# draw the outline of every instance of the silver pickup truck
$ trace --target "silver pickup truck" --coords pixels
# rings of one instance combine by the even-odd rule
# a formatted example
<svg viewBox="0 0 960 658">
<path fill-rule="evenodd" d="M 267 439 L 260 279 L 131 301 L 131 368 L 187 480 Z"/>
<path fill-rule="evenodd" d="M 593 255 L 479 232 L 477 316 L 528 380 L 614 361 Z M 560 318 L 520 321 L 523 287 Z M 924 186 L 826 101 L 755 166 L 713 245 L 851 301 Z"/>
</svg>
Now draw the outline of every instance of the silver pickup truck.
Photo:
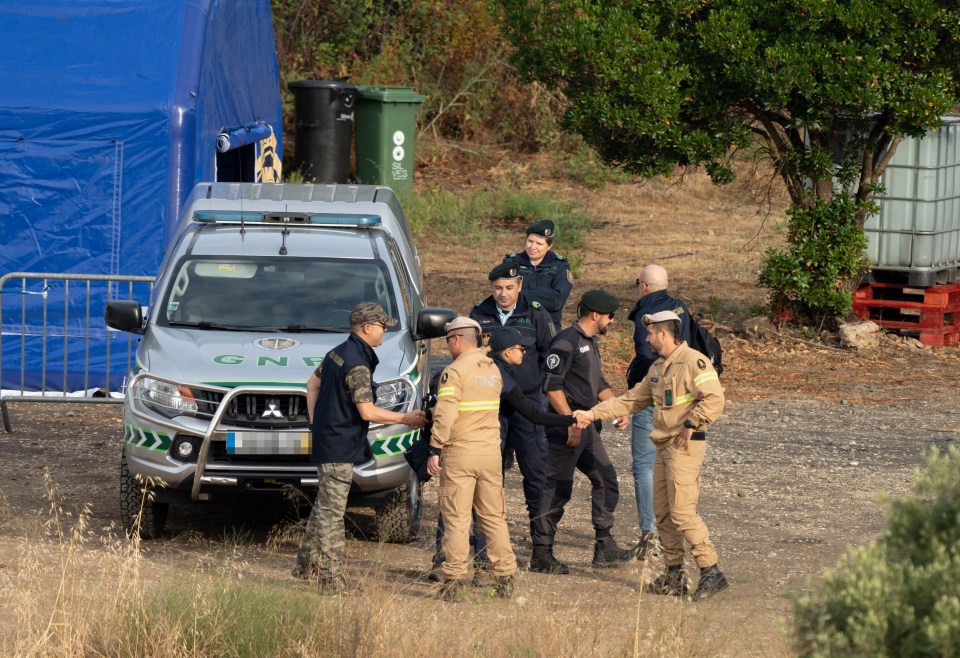
<svg viewBox="0 0 960 658">
<path fill-rule="evenodd" d="M 127 382 L 121 462 L 121 508 L 124 525 L 148 539 L 163 533 L 171 503 L 208 500 L 213 496 L 239 491 L 277 494 L 292 486 L 311 494 L 318 475 L 310 460 L 312 435 L 308 423 L 305 382 L 327 352 L 347 337 L 350 311 L 359 301 L 375 301 L 401 322 L 386 333 L 379 353 L 377 405 L 400 413 L 418 407 L 426 394 L 430 370 L 429 338 L 440 336 L 453 310 L 426 307 L 420 259 L 398 200 L 390 188 L 376 186 L 202 183 L 193 190 L 162 264 L 148 310 L 130 299 L 109 302 L 104 319 L 111 328 L 143 335 Z M 374 507 L 379 538 L 384 541 L 411 541 L 419 530 L 421 487 L 402 454 L 418 437 L 418 432 L 401 425 L 370 425 L 368 461 L 355 466 L 350 505 Z"/>
</svg>

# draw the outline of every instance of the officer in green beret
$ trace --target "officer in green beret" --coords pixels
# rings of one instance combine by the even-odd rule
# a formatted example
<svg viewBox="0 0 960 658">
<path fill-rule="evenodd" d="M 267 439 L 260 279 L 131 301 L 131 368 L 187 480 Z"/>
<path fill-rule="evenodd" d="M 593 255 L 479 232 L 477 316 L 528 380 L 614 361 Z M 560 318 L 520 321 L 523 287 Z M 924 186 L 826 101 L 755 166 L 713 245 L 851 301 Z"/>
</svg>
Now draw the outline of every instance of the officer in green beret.
<svg viewBox="0 0 960 658">
<path fill-rule="evenodd" d="M 550 315 L 557 332 L 561 329 L 563 308 L 572 290 L 573 279 L 568 262 L 565 257 L 555 254 L 552 249 L 556 233 L 555 223 L 548 219 L 542 219 L 527 227 L 524 252 L 511 252 L 504 257 L 503 262 L 516 265 L 523 280 L 524 291 L 529 300 L 539 302 Z"/>
<path fill-rule="evenodd" d="M 529 570 L 545 573 L 567 574 L 569 567 L 554 556 L 553 547 L 558 524 L 572 495 L 574 470 L 580 470 L 592 483 L 592 520 L 595 531 L 593 566 L 598 568 L 620 566 L 633 558 L 635 553 L 617 546 L 611 532 L 614 524 L 614 513 L 619 500 L 619 486 L 616 472 L 607 454 L 598 430 L 593 424 L 584 429 L 547 427 L 548 450 L 546 477 L 534 537 L 534 550 Z M 583 295 L 578 306 L 578 320 L 556 336 L 545 359 L 545 388 L 548 400 L 555 413 L 566 415 L 576 410 L 586 410 L 614 395 L 602 373 L 597 337 L 605 335 L 619 307 L 618 299 L 604 290 L 590 290 Z"/>
</svg>

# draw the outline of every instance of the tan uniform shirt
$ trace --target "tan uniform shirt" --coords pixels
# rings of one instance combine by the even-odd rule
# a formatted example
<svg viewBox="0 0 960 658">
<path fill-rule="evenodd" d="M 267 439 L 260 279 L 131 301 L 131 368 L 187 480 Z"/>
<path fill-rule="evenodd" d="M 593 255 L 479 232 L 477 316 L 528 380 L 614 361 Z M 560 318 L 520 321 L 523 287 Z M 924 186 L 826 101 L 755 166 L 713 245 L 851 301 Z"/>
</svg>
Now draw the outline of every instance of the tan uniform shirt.
<svg viewBox="0 0 960 658">
<path fill-rule="evenodd" d="M 433 427 L 431 437 L 431 446 L 442 449 L 445 455 L 462 452 L 468 452 L 473 455 L 500 454 L 499 408 L 502 383 L 499 369 L 480 347 L 464 352 L 441 374 L 433 416 Z"/>
<path fill-rule="evenodd" d="M 652 364 L 645 378 L 624 395 L 609 399 L 595 406 L 592 410 L 597 419 L 609 419 L 636 413 L 653 404 L 653 430 L 649 438 L 656 444 L 663 443 L 679 434 L 685 420 L 690 420 L 696 431 L 704 431 L 722 412 L 725 400 L 723 389 L 709 358 L 682 342 L 668 358 L 660 357 Z"/>
</svg>

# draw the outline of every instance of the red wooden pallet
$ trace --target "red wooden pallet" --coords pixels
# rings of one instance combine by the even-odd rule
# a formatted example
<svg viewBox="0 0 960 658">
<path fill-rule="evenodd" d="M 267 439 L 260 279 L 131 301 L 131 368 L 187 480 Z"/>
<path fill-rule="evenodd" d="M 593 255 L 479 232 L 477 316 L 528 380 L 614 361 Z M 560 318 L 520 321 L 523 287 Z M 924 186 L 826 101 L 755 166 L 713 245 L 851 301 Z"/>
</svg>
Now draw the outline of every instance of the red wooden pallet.
<svg viewBox="0 0 960 658">
<path fill-rule="evenodd" d="M 853 293 L 853 310 L 860 319 L 873 321 L 881 327 L 919 333 L 921 342 L 933 346 L 951 346 L 960 343 L 960 281 L 950 284 L 919 288 L 900 283 L 874 283 L 865 285 Z"/>
</svg>

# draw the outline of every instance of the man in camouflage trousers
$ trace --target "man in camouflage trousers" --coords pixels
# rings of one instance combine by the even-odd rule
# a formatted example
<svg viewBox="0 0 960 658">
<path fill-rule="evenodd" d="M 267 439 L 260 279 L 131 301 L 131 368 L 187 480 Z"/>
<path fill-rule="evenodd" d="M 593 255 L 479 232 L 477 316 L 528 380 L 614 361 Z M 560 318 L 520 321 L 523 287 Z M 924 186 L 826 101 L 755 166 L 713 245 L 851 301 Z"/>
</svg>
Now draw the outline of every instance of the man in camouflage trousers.
<svg viewBox="0 0 960 658">
<path fill-rule="evenodd" d="M 402 414 L 375 407 L 376 387 L 373 376 L 378 360 L 373 348 L 381 346 L 385 331 L 397 324 L 377 303 L 361 301 L 350 314 L 351 332 L 347 340 L 329 352 L 307 382 L 307 405 L 312 431 L 311 461 L 318 466 L 318 491 L 293 572 L 294 577 L 317 581 L 322 593 L 340 593 L 351 591 L 343 577 L 344 539 L 344 516 L 355 465 L 368 459 L 367 435 L 370 423 L 404 424 L 412 428 L 421 428 L 427 419 L 423 411 L 417 410 Z"/>
</svg>

